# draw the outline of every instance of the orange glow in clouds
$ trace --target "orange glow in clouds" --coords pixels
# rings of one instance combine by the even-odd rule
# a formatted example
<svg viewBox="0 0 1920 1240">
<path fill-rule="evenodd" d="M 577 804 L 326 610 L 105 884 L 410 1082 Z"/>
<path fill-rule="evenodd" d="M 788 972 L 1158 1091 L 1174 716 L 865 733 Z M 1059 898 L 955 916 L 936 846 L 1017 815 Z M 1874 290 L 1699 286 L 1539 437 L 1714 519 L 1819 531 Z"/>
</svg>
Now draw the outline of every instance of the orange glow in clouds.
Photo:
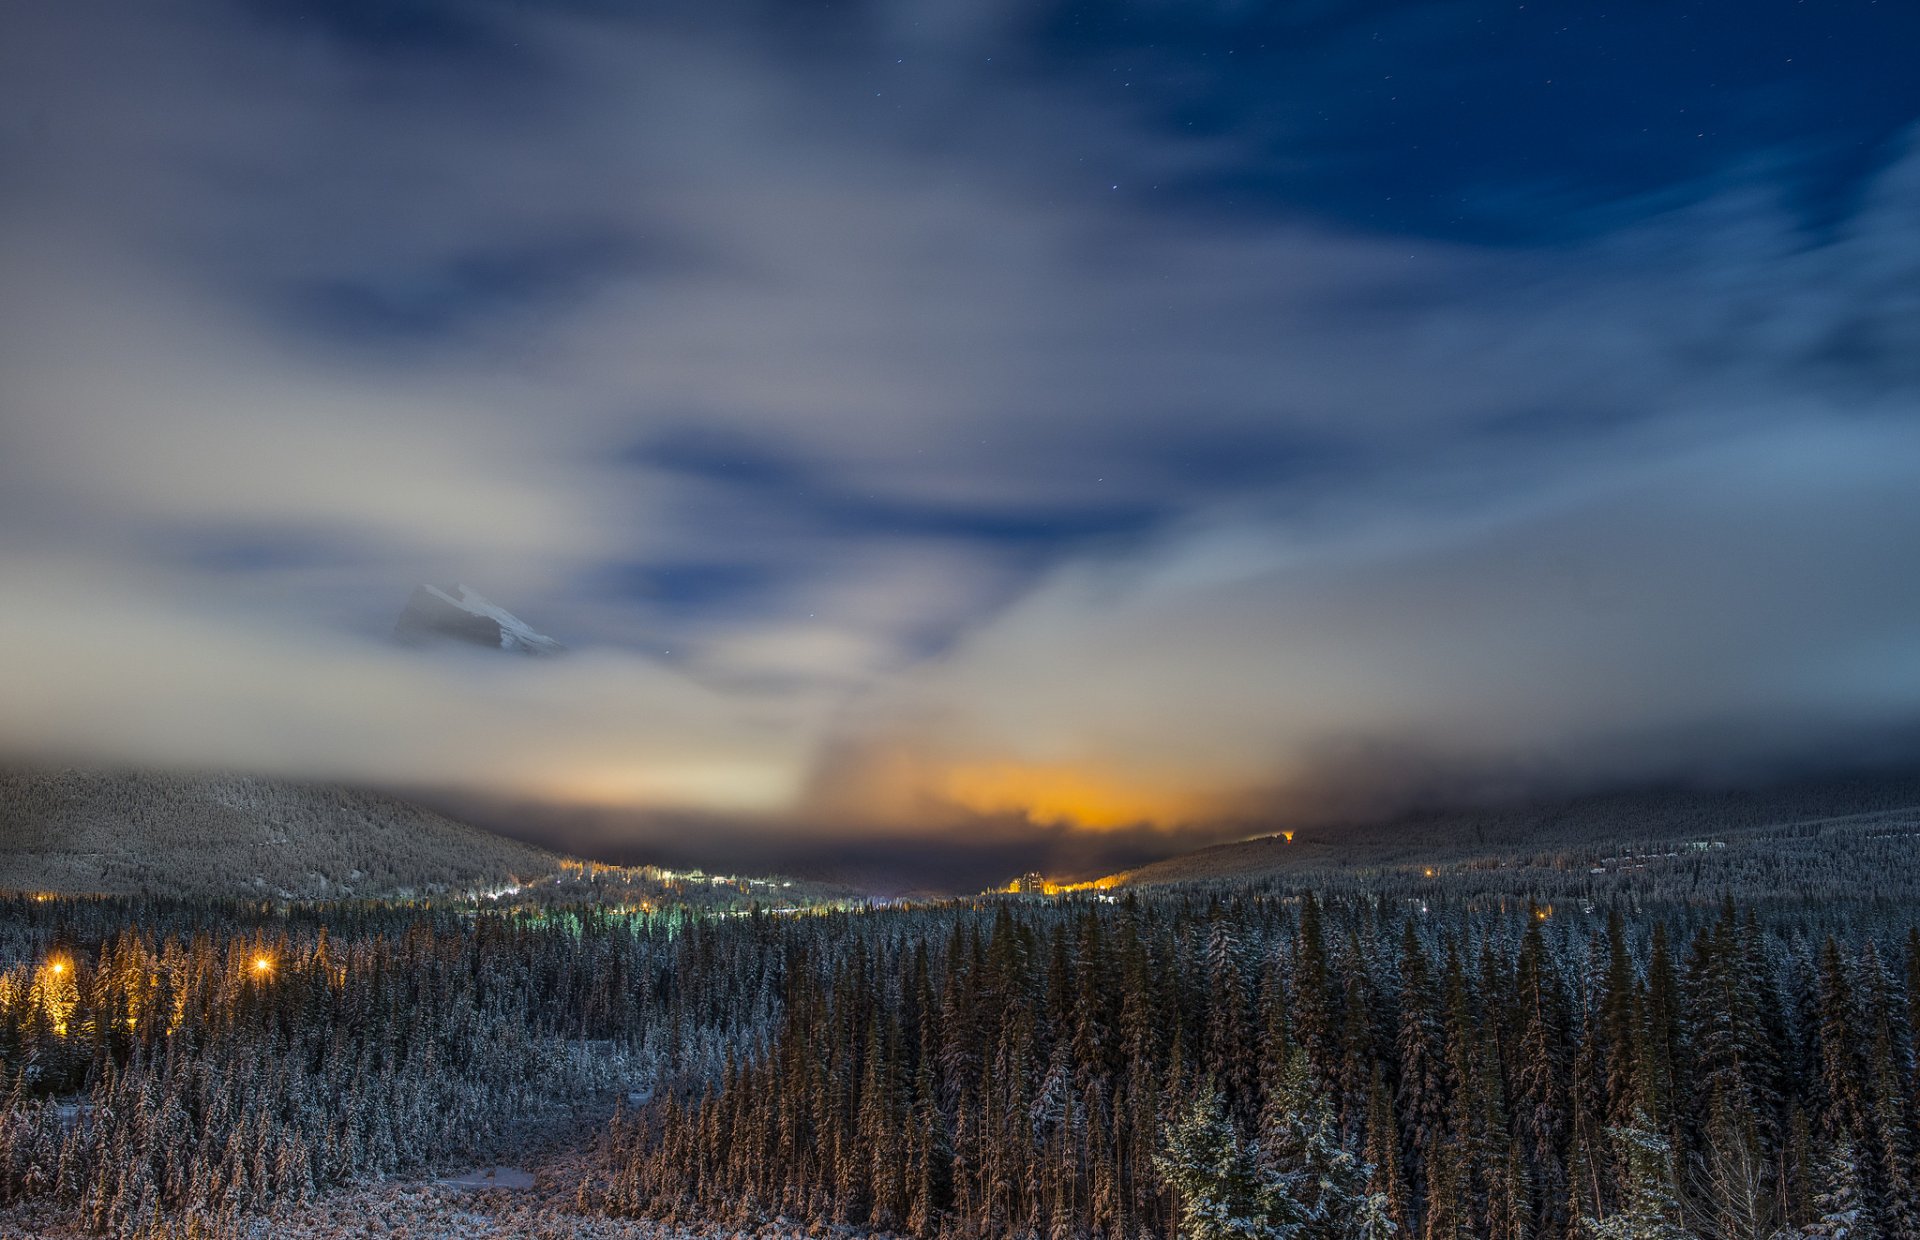
<svg viewBox="0 0 1920 1240">
<path fill-rule="evenodd" d="M 1111 829 L 1148 822 L 1165 824 L 1190 816 L 1193 809 L 1190 799 L 1142 784 L 1064 764 L 1043 765 L 1001 762 L 957 766 L 946 774 L 941 791 L 948 800 L 979 814 L 1022 813 L 1036 821 L 1064 823 L 1091 829 Z"/>
</svg>

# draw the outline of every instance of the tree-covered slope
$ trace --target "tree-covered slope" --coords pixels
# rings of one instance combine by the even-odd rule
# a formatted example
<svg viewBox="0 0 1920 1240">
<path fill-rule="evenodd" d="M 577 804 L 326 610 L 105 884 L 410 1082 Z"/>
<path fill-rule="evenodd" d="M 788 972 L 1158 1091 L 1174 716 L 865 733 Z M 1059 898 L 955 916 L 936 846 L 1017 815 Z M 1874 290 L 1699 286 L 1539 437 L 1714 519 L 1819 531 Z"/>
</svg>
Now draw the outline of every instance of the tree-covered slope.
<svg viewBox="0 0 1920 1240">
<path fill-rule="evenodd" d="M 288 897 L 392 896 L 489 885 L 551 872 L 560 859 L 544 850 L 488 833 L 391 797 L 339 788 L 230 775 L 195 776 L 67 770 L 0 772 L 0 889 L 84 893 Z"/>
<path fill-rule="evenodd" d="M 1589 862 L 1613 865 L 1619 855 L 1645 852 L 1652 847 L 1757 840 L 1775 834 L 1799 836 L 1825 825 L 1877 834 L 1909 811 L 1920 811 L 1920 774 L 1909 771 L 1802 780 L 1767 787 L 1734 789 L 1661 788 L 1412 813 L 1386 821 L 1315 826 L 1194 851 L 1128 871 L 1119 879 L 1130 886 L 1308 876 L 1333 871 L 1452 864 L 1476 859 L 1547 863 L 1586 869 Z"/>
</svg>

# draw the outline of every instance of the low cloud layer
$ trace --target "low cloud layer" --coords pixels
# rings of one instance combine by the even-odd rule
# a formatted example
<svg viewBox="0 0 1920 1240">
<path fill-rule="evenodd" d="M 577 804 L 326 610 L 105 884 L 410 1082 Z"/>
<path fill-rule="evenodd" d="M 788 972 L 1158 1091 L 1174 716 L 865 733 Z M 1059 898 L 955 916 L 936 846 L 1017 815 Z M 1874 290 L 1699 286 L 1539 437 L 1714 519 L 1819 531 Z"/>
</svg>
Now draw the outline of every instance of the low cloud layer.
<svg viewBox="0 0 1920 1240">
<path fill-rule="evenodd" d="M 184 0 L 139 11 L 85 1 L 6 16 L 0 47 L 0 595 L 0 748 L 20 759 L 240 768 L 478 796 L 504 821 L 586 849 L 846 866 L 920 850 L 930 877 L 1036 861 L 1094 868 L 1297 815 L 1491 781 L 1566 786 L 1887 756 L 1920 710 L 1916 500 L 1920 166 L 1892 99 L 1789 136 L 1728 112 L 1709 152 L 1666 136 L 1657 186 L 1570 164 L 1530 183 L 1514 150 L 1405 164 L 1395 187 L 1296 128 L 1324 101 L 1212 67 L 1241 36 L 1225 11 L 1188 52 L 1065 38 L 1046 6 L 913 4 L 884 19 L 707 5 L 618 19 L 587 6 L 336 6 Z M 467 581 L 577 651 L 538 665 L 397 650 L 386 631 L 414 583 Z M 1335 21 L 1289 27 L 1293 56 L 1373 75 L 1379 42 Z M 1385 206 L 1398 189 L 1469 202 L 1473 219 Z M 1825 146 L 1878 152 L 1842 168 Z"/>
<path fill-rule="evenodd" d="M 1643 462 L 1624 461 L 1488 503 L 1329 517 L 1324 525 L 1247 516 L 1202 522 L 1141 555 L 1065 569 L 979 632 L 953 657 L 902 678 L 873 727 L 881 771 L 896 744 L 908 795 L 935 791 L 985 814 L 1031 806 L 1106 825 L 1318 812 L 1335 776 L 1400 793 L 1441 772 L 1553 783 L 1667 778 L 1689 772 L 1756 773 L 1770 761 L 1864 757 L 1863 738 L 1909 727 L 1920 692 L 1920 658 L 1911 618 L 1920 612 L 1920 585 L 1891 567 L 1920 536 L 1907 462 L 1920 458 L 1920 431 L 1904 420 L 1866 418 L 1840 426 L 1812 420 Z"/>
</svg>

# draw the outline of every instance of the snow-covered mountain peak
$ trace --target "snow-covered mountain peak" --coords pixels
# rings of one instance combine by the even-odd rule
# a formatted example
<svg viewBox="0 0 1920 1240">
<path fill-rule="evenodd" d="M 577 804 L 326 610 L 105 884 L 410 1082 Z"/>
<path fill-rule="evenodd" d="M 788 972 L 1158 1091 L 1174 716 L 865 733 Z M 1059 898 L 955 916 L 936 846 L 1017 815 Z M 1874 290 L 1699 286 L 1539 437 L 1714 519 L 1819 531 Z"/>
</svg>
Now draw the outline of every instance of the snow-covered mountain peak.
<svg viewBox="0 0 1920 1240">
<path fill-rule="evenodd" d="M 462 583 L 448 589 L 424 584 L 417 587 L 395 626 L 395 637 L 414 645 L 439 640 L 455 640 L 521 654 L 550 655 L 565 649 L 558 641 L 534 630 L 531 626 Z"/>
</svg>

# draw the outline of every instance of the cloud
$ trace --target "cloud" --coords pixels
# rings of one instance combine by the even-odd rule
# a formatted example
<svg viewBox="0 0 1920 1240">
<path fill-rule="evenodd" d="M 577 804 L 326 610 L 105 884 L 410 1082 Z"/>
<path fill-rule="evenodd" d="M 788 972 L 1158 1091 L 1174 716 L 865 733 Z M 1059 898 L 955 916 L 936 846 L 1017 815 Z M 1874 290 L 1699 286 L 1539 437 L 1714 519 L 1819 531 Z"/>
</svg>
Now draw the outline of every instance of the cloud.
<svg viewBox="0 0 1920 1240">
<path fill-rule="evenodd" d="M 1330 15 L 1289 27 L 1317 74 L 1254 98 L 1270 75 L 1060 34 L 1046 6 L 924 4 L 812 22 L 699 5 L 618 18 L 589 6 L 172 4 L 135 12 L 79 1 L 12 17 L 0 50 L 0 282 L 0 584 L 4 649 L 33 652 L 0 700 L 0 747 L 15 755 L 269 770 L 593 806 L 595 839 L 660 837 L 659 813 L 732 815 L 729 839 L 827 851 L 947 833 L 1003 863 L 1082 847 L 1051 820 L 1101 826 L 1110 858 L 1396 779 L 1496 770 L 1591 779 L 1813 751 L 1901 724 L 1919 697 L 1899 548 L 1916 531 L 1892 464 L 1912 458 L 1916 157 L 1896 160 L 1816 228 L 1794 201 L 1800 163 L 1762 141 L 1684 163 L 1685 194 L 1595 179 L 1574 196 L 1605 216 L 1488 236 L 1359 204 L 1382 187 L 1277 118 L 1377 54 Z M 534 669 L 404 656 L 384 633 L 417 581 L 466 580 L 582 652 Z M 1561 210 L 1553 191 L 1482 162 L 1438 186 L 1504 186 L 1500 212 Z M 1108 70 L 1136 52 L 1156 69 L 1115 88 Z M 1238 38 L 1233 5 L 1202 26 Z M 1334 126 L 1373 124 L 1378 99 Z"/>
<path fill-rule="evenodd" d="M 1920 450 L 1920 430 L 1896 418 L 1837 425 L 1812 417 L 1660 460 L 1595 471 L 1572 492 L 1554 488 L 1457 510 L 1378 512 L 1342 529 L 1247 517 L 1199 524 L 1135 559 L 1066 569 L 980 632 L 952 659 L 919 670 L 873 709 L 879 747 L 910 734 L 911 768 L 865 782 L 882 820 L 908 812 L 912 799 L 947 800 L 984 814 L 1020 811 L 1099 825 L 1247 820 L 1278 821 L 1433 791 L 1419 782 L 1439 775 L 1563 786 L 1761 769 L 1772 763 L 1841 759 L 1865 737 L 1910 731 L 1920 699 L 1920 647 L 1910 627 L 1920 592 L 1908 575 L 1888 570 L 1920 531 L 1904 463 Z"/>
</svg>

